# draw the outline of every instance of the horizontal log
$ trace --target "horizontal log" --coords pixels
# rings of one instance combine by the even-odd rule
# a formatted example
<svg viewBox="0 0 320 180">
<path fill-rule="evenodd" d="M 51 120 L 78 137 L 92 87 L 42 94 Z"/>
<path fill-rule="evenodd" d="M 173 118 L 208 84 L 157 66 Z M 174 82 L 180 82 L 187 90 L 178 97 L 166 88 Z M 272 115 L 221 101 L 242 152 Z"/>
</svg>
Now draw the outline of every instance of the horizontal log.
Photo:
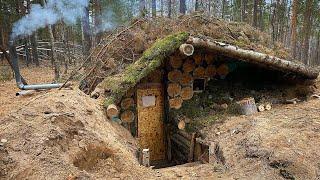
<svg viewBox="0 0 320 180">
<path fill-rule="evenodd" d="M 204 78 L 205 76 L 205 68 L 201 66 L 198 67 L 194 70 L 193 75 L 195 78 Z"/>
<path fill-rule="evenodd" d="M 216 71 L 217 71 L 217 74 L 221 77 L 226 77 L 229 73 L 229 68 L 227 64 L 223 64 L 219 66 Z"/>
<path fill-rule="evenodd" d="M 177 98 L 169 99 L 169 104 L 170 108 L 175 109 L 180 109 L 182 107 L 183 99 L 182 101 L 181 97 L 175 97 Z"/>
<path fill-rule="evenodd" d="M 308 79 L 316 79 L 320 73 L 315 69 L 311 68 L 304 65 L 272 56 L 263 53 L 255 52 L 256 51 L 242 49 L 236 46 L 230 45 L 224 43 L 211 40 L 194 37 L 190 37 L 187 42 L 193 44 L 195 48 L 203 48 L 220 53 L 222 53 L 229 57 L 238 59 L 246 62 L 253 63 L 258 65 L 275 69 L 280 71 L 287 72 L 287 71 L 298 74 Z"/>
<path fill-rule="evenodd" d="M 181 93 L 180 95 L 183 101 L 184 100 L 188 100 L 192 99 L 192 98 L 194 94 L 193 88 L 191 86 L 189 87 L 184 87 L 181 89 Z"/>
<path fill-rule="evenodd" d="M 214 54 L 209 52 L 210 53 L 206 53 L 205 56 L 205 62 L 209 65 L 213 63 L 214 61 Z"/>
<path fill-rule="evenodd" d="M 206 67 L 205 72 L 205 76 L 208 77 L 214 77 L 216 75 L 217 71 L 215 67 L 216 66 L 210 65 Z"/>
<path fill-rule="evenodd" d="M 192 137 L 191 134 L 190 134 L 183 130 L 178 130 L 177 133 L 190 141 Z"/>
<path fill-rule="evenodd" d="M 191 140 L 188 139 L 178 134 L 174 134 L 172 137 L 176 138 L 178 140 L 182 143 L 183 143 L 186 148 L 189 148 L 191 144 Z"/>
<path fill-rule="evenodd" d="M 122 112 L 120 116 L 120 118 L 123 122 L 130 123 L 134 121 L 135 117 L 135 116 L 134 112 L 130 110 L 125 110 L 127 111 Z"/>
<path fill-rule="evenodd" d="M 115 117 L 119 115 L 119 111 L 116 105 L 114 104 L 110 104 L 107 108 L 107 114 L 109 118 L 111 118 Z"/>
<path fill-rule="evenodd" d="M 194 55 L 193 58 L 196 65 L 201 65 L 203 62 L 202 54 L 198 53 Z"/>
<path fill-rule="evenodd" d="M 177 83 L 181 80 L 182 76 L 182 72 L 180 70 L 176 69 L 174 70 L 169 72 L 168 75 L 168 79 L 169 81 Z"/>
<path fill-rule="evenodd" d="M 135 106 L 134 105 L 134 99 L 132 98 L 126 98 L 122 100 L 121 103 L 121 108 L 125 110 L 130 108 L 131 107 Z"/>
<path fill-rule="evenodd" d="M 267 110 L 268 111 L 272 109 L 272 105 L 270 103 L 266 103 L 265 106 L 265 110 Z"/>
<path fill-rule="evenodd" d="M 170 56 L 169 63 L 170 64 L 172 68 L 176 68 L 177 69 L 181 67 L 183 63 L 183 61 L 182 57 L 175 54 L 176 55 Z"/>
<path fill-rule="evenodd" d="M 184 73 L 188 73 L 192 72 L 195 68 L 196 66 L 193 60 L 194 59 L 189 58 L 183 63 L 183 67 L 182 68 Z"/>
<path fill-rule="evenodd" d="M 181 93 L 181 88 L 180 84 L 176 83 L 169 83 L 168 85 L 167 92 L 170 97 L 175 97 L 180 95 Z"/>
<path fill-rule="evenodd" d="M 192 85 L 193 81 L 193 76 L 192 78 L 191 74 L 187 73 L 183 73 L 181 79 L 180 80 L 180 84 L 183 86 L 188 86 Z"/>
<path fill-rule="evenodd" d="M 194 51 L 194 49 L 193 45 L 189 44 L 182 44 L 179 48 L 181 54 L 186 55 L 184 56 L 189 56 L 193 55 Z"/>
</svg>

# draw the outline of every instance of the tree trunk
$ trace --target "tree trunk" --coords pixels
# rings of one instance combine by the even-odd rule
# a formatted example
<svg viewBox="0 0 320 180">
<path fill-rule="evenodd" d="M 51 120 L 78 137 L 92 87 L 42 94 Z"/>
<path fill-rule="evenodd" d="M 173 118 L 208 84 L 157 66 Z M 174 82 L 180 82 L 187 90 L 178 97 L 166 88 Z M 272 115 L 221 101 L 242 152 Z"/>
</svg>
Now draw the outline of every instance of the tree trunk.
<svg viewBox="0 0 320 180">
<path fill-rule="evenodd" d="M 168 8 L 168 17 L 171 18 L 172 14 L 172 0 L 168 0 L 168 6 L 167 4 Z"/>
<path fill-rule="evenodd" d="M 244 22 L 246 21 L 246 10 L 247 0 L 241 0 L 241 21 Z"/>
<path fill-rule="evenodd" d="M 82 19 L 83 42 L 82 41 L 83 47 L 83 52 L 84 58 L 87 58 L 89 56 L 92 43 L 91 40 L 90 32 L 89 17 L 89 9 L 87 8 L 85 8 L 84 12 L 85 14 L 83 18 Z"/>
<path fill-rule="evenodd" d="M 221 17 L 224 18 L 225 16 L 226 2 L 226 0 L 222 0 L 222 6 Z"/>
<path fill-rule="evenodd" d="M 198 11 L 199 9 L 199 0 L 195 0 L 195 11 Z"/>
<path fill-rule="evenodd" d="M 140 0 L 139 8 L 140 14 L 141 17 L 145 17 L 146 15 L 146 4 L 145 0 Z"/>
<path fill-rule="evenodd" d="M 163 17 L 164 7 L 164 0 L 160 0 L 160 5 L 161 17 Z"/>
<path fill-rule="evenodd" d="M 259 26 L 261 31 L 264 31 L 264 0 L 260 0 L 259 3 L 260 1 L 259 6 Z"/>
<path fill-rule="evenodd" d="M 39 66 L 40 65 L 39 60 L 39 58 L 37 48 L 38 47 L 37 40 L 37 32 L 36 32 L 32 35 L 31 36 L 31 42 L 32 50 L 33 62 L 37 65 L 35 66 Z"/>
<path fill-rule="evenodd" d="M 317 45 L 315 59 L 314 61 L 315 65 L 319 65 L 320 63 L 319 64 L 320 58 L 320 31 L 318 31 L 317 41 Z"/>
<path fill-rule="evenodd" d="M 258 27 L 258 22 L 257 24 L 258 20 L 258 6 L 259 0 L 254 0 L 253 13 L 253 19 L 252 26 L 254 27 Z"/>
<path fill-rule="evenodd" d="M 302 32 L 304 33 L 303 44 L 303 46 L 302 51 L 303 49 L 302 57 L 303 61 L 305 64 L 309 64 L 309 60 L 308 56 L 309 52 L 309 43 L 311 31 L 312 19 L 312 14 L 313 4 L 313 0 L 307 0 L 306 3 L 306 7 L 304 15 L 303 30 Z"/>
<path fill-rule="evenodd" d="M 183 14 L 187 13 L 186 12 L 186 1 L 184 0 L 180 0 L 180 6 L 179 10 L 180 8 L 180 13 Z"/>
<path fill-rule="evenodd" d="M 152 17 L 156 17 L 156 12 L 157 12 L 156 8 L 157 10 L 156 4 L 156 0 L 152 0 Z"/>
<path fill-rule="evenodd" d="M 100 40 L 101 42 L 102 34 L 98 28 L 100 28 L 100 27 L 102 23 L 102 21 L 101 17 L 102 13 L 101 0 L 95 0 L 94 6 L 95 10 L 94 18 L 95 22 L 95 32 L 96 30 L 95 34 L 96 32 L 95 39 L 95 44 L 99 44 Z"/>
<path fill-rule="evenodd" d="M 31 58 L 30 59 L 30 55 L 28 41 L 29 38 L 26 38 L 25 41 L 24 47 L 25 57 L 27 68 L 29 66 Z"/>
<path fill-rule="evenodd" d="M 60 76 L 60 72 L 59 63 L 57 62 L 57 58 L 55 50 L 54 39 L 54 37 L 52 27 L 50 24 L 48 27 L 50 38 L 51 54 L 51 62 L 54 67 L 55 81 L 57 82 Z"/>
<path fill-rule="evenodd" d="M 290 42 L 291 48 L 291 53 L 294 58 L 296 57 L 296 53 L 297 39 L 297 21 L 298 5 L 298 0 L 293 0 L 292 4 L 292 8 L 291 25 L 291 44 Z"/>
</svg>

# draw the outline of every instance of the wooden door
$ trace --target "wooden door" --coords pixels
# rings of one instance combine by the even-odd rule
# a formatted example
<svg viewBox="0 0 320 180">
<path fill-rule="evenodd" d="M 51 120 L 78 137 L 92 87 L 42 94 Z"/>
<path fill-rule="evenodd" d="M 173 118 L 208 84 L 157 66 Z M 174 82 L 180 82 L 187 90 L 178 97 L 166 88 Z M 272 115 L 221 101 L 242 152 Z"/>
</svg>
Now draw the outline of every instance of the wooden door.
<svg viewBox="0 0 320 180">
<path fill-rule="evenodd" d="M 149 148 L 150 152 L 150 161 L 166 160 L 166 148 L 164 128 L 164 98 L 163 85 L 156 83 L 152 84 L 147 84 L 139 85 L 137 89 L 137 99 L 138 121 L 138 135 L 140 148 L 145 149 Z"/>
</svg>

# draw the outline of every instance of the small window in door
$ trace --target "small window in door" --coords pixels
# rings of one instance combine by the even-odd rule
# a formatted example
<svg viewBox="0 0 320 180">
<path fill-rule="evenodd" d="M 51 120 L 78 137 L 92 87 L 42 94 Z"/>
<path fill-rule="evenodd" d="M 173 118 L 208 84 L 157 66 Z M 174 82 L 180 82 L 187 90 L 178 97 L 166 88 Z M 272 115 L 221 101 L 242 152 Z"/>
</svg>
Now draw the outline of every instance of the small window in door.
<svg viewBox="0 0 320 180">
<path fill-rule="evenodd" d="M 156 101 L 155 103 L 156 100 L 156 97 L 154 96 L 142 96 L 142 103 L 143 107 L 152 107 L 156 105 Z"/>
</svg>

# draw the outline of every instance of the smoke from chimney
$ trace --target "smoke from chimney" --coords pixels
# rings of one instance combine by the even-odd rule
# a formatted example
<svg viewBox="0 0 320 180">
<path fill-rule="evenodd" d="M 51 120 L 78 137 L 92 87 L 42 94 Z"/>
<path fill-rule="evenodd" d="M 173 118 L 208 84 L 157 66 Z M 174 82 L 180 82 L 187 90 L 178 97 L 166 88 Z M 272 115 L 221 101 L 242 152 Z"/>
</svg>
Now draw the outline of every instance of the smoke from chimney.
<svg viewBox="0 0 320 180">
<path fill-rule="evenodd" d="M 84 10 L 85 7 L 88 7 L 89 3 L 89 0 L 47 0 L 47 4 L 43 7 L 39 4 L 32 4 L 30 11 L 30 13 L 23 17 L 15 23 L 14 23 L 12 32 L 11 36 L 11 40 L 18 38 L 16 37 L 21 37 L 33 34 L 38 29 L 46 27 L 48 25 L 52 25 L 56 23 L 61 20 L 67 24 L 75 24 L 77 20 L 85 15 Z"/>
</svg>

